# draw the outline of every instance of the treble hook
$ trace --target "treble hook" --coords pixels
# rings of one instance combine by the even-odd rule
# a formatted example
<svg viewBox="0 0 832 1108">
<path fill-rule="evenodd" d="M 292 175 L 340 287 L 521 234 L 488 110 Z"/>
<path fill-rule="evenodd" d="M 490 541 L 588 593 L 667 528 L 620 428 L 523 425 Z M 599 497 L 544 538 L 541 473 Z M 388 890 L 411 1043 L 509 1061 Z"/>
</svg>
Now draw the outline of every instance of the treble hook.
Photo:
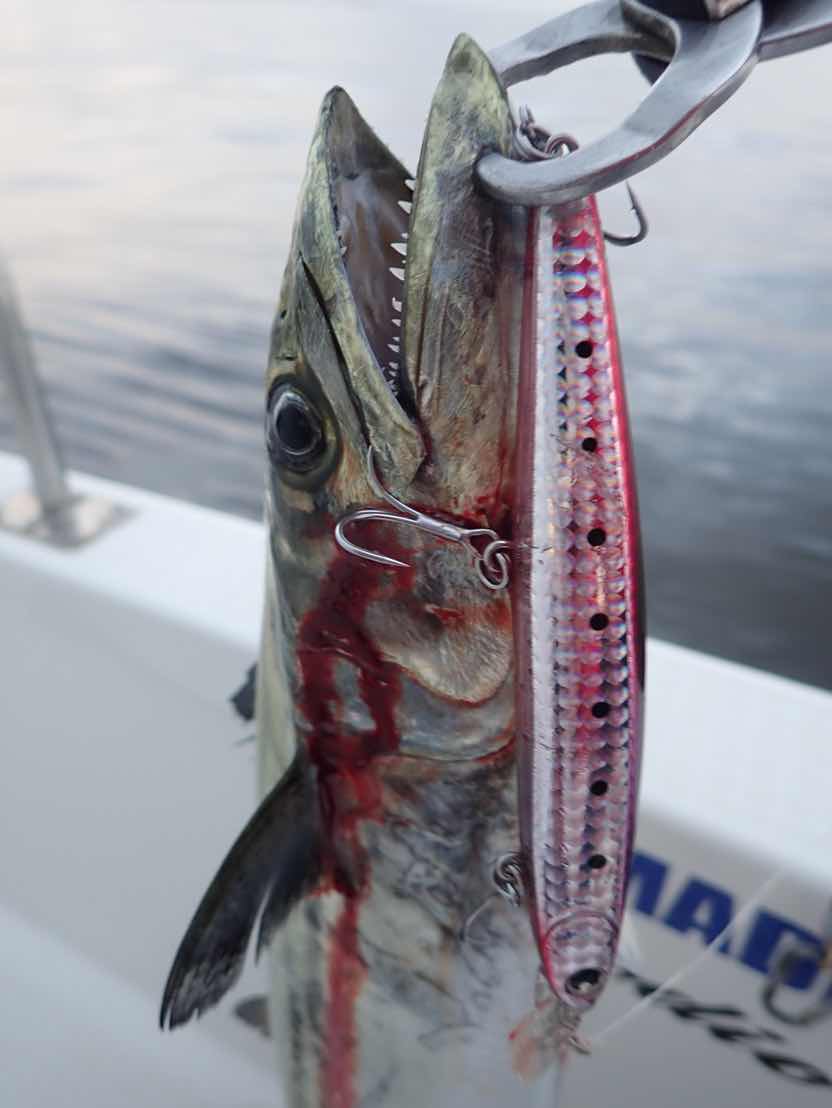
<svg viewBox="0 0 832 1108">
<path fill-rule="evenodd" d="M 603 234 L 606 241 L 612 244 L 620 246 L 628 246 L 637 244 L 644 240 L 648 234 L 649 224 L 643 209 L 635 193 L 630 184 L 626 182 L 626 187 L 630 202 L 631 208 L 635 215 L 638 223 L 638 229 L 632 236 L 619 236 L 604 230 Z"/>
<path fill-rule="evenodd" d="M 466 528 L 438 520 L 404 503 L 387 490 L 379 479 L 376 471 L 373 448 L 369 446 L 367 454 L 368 480 L 377 496 L 396 509 L 396 513 L 375 508 L 360 509 L 345 516 L 338 522 L 334 530 L 334 537 L 338 546 L 347 553 L 375 563 L 395 568 L 409 568 L 408 563 L 367 549 L 352 542 L 344 533 L 347 525 L 365 521 L 373 521 L 410 526 L 444 540 L 462 544 L 469 551 L 481 582 L 491 590 L 497 591 L 507 587 L 509 564 L 505 552 L 510 545 L 489 528 Z M 474 539 L 487 540 L 481 552 L 474 543 Z"/>
<path fill-rule="evenodd" d="M 515 131 L 515 145 L 522 158 L 529 161 L 545 161 L 566 156 L 580 148 L 577 140 L 569 134 L 552 135 L 547 129 L 535 120 L 530 108 L 522 104 L 519 109 L 519 121 Z M 626 186 L 631 208 L 637 218 L 638 230 L 631 236 L 620 236 L 604 230 L 604 239 L 611 244 L 624 247 L 637 244 L 645 239 L 649 230 L 649 224 L 643 208 L 630 184 L 627 181 Z"/>
</svg>

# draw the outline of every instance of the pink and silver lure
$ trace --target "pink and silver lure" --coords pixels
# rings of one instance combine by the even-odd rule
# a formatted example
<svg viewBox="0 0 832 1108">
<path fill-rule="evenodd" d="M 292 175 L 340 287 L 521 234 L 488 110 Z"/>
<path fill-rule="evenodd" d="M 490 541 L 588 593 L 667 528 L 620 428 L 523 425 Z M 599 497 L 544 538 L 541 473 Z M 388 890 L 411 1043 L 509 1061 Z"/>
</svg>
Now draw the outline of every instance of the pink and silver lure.
<svg viewBox="0 0 832 1108">
<path fill-rule="evenodd" d="M 559 1004 L 563 1025 L 573 1028 L 598 998 L 612 970 L 619 940 L 634 833 L 643 717 L 644 650 L 638 519 L 634 476 L 618 344 L 601 227 L 594 197 L 568 207 L 535 209 L 529 212 L 518 411 L 512 584 L 515 640 L 520 833 L 530 914 L 545 977 Z"/>
</svg>

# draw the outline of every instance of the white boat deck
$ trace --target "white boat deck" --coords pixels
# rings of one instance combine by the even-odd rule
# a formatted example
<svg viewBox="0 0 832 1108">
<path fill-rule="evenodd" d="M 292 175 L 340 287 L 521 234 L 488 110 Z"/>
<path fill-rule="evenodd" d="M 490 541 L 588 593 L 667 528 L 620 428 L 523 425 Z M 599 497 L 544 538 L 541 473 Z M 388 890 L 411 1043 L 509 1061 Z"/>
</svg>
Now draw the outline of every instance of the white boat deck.
<svg viewBox="0 0 832 1108">
<path fill-rule="evenodd" d="M 156 1006 L 173 951 L 208 880 L 254 804 L 254 748 L 226 701 L 257 654 L 265 544 L 261 525 L 99 480 L 76 477 L 75 488 L 110 497 L 134 512 L 127 521 L 85 549 L 66 552 L 0 533 L 3 697 L 0 701 L 3 759 L 0 793 L 3 880 L 0 907 L 0 980 L 3 986 L 0 1104 L 16 1108 L 132 1105 L 256 1108 L 277 1102 L 269 1043 L 232 1016 L 233 1003 L 263 989 L 258 970 L 250 969 L 231 1000 L 196 1026 L 164 1037 L 157 1029 Z M 709 955 L 687 973 L 678 987 L 715 1002 L 739 1004 L 757 1021 L 762 972 L 753 960 L 774 955 L 762 942 L 758 909 L 818 929 L 832 888 L 828 783 L 832 778 L 831 695 L 662 643 L 649 643 L 648 731 L 635 917 L 645 978 L 658 980 L 698 957 L 719 917 L 720 889 L 736 910 L 765 883 L 761 903 L 744 914 L 728 955 Z M 656 1007 L 576 1068 L 570 1105 L 608 1103 L 616 1068 L 665 1049 L 674 1065 L 640 1065 L 631 1092 L 615 1095 L 616 1105 L 684 1103 L 686 1082 L 696 1089 L 691 1103 L 773 1106 L 798 1093 L 805 1104 L 828 1103 L 829 1087 L 784 1076 Z M 792 1054 L 819 1066 L 828 1053 L 822 1027 L 785 1034 Z M 0 501 L 25 485 L 25 467 L 13 456 L 0 455 Z M 634 1002 L 627 982 L 613 987 L 595 1031 Z M 728 1099 L 715 1099 L 709 1083 L 738 1090 Z"/>
</svg>

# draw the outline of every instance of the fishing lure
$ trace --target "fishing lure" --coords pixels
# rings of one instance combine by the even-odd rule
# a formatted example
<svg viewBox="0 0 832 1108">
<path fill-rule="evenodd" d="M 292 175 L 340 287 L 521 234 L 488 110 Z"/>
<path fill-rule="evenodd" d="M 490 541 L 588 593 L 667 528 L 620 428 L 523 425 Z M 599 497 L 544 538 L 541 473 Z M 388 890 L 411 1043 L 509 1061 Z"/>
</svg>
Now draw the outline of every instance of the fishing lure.
<svg viewBox="0 0 832 1108">
<path fill-rule="evenodd" d="M 525 864 L 531 920 L 546 978 L 571 1021 L 594 1003 L 610 976 L 618 946 L 634 832 L 641 748 L 644 659 L 637 507 L 620 358 L 600 221 L 594 197 L 561 209 L 539 208 L 529 214 L 523 340 L 518 403 L 512 567 L 521 853 Z"/>
</svg>

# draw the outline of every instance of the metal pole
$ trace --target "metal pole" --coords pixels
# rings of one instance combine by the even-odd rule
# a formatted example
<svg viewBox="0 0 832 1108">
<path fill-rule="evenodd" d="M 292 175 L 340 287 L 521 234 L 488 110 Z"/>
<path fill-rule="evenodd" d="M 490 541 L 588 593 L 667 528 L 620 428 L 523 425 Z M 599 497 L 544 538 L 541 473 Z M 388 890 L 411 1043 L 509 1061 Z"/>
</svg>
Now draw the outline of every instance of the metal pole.
<svg viewBox="0 0 832 1108">
<path fill-rule="evenodd" d="M 19 492 L 0 505 L 0 528 L 62 547 L 75 547 L 87 542 L 126 517 L 128 513 L 105 499 L 74 494 L 67 483 L 60 451 L 46 404 L 46 400 L 29 337 L 25 328 L 9 270 L 0 257 L 0 374 L 4 375 L 13 412 L 18 442 L 31 470 L 33 490 Z"/>
<path fill-rule="evenodd" d="M 60 451 L 50 419 L 30 340 L 25 328 L 9 270 L 0 258 L 0 364 L 5 375 L 7 390 L 14 414 L 16 434 L 21 451 L 27 460 L 32 474 L 34 488 L 44 514 L 63 507 L 73 499 L 66 481 Z"/>
</svg>

